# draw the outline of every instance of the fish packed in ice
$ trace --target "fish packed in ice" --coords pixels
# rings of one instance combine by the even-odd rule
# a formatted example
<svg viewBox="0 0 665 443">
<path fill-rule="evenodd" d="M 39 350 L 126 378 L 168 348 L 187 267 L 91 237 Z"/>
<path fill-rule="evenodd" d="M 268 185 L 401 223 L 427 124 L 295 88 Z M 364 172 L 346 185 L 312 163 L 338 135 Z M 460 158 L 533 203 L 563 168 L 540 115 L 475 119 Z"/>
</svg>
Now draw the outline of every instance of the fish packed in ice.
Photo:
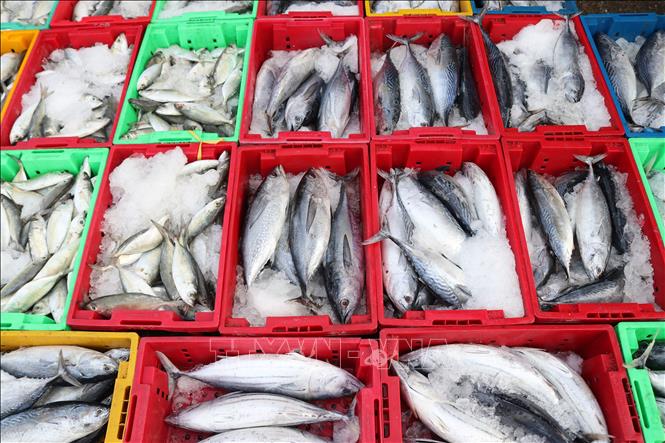
<svg viewBox="0 0 665 443">
<path fill-rule="evenodd" d="M 2 0 L 0 3 L 0 23 L 6 23 L 11 22 L 25 25 L 40 26 L 45 25 L 56 1 L 50 0 Z"/>
<path fill-rule="evenodd" d="M 605 67 L 611 83 L 624 115 L 629 122 L 632 130 L 641 131 L 645 130 L 662 132 L 665 124 L 665 30 L 657 30 L 645 38 L 639 35 L 634 42 L 629 42 L 622 38 L 615 40 L 607 34 L 599 33 L 594 36 L 602 61 Z"/>
<path fill-rule="evenodd" d="M 332 138 L 345 138 L 360 131 L 359 110 L 359 65 L 357 36 L 352 35 L 342 41 L 335 41 L 326 35 L 320 32 L 321 37 L 325 45 L 302 50 L 286 51 L 271 51 L 271 57 L 265 60 L 257 74 L 250 133 L 260 134 L 265 137 L 277 137 L 281 131 L 316 131 L 329 132 Z"/>
<path fill-rule="evenodd" d="M 587 167 L 566 172 L 552 180 L 532 170 L 521 170 L 515 175 L 516 191 L 533 273 L 541 307 L 549 310 L 558 304 L 635 302 L 642 303 L 654 303 L 653 270 L 650 261 L 649 240 L 642 234 L 641 225 L 633 208 L 632 199 L 626 188 L 625 175 L 603 161 L 605 153 L 594 157 L 574 156 Z"/>
<path fill-rule="evenodd" d="M 273 15 L 286 14 L 290 12 L 301 12 L 324 11 L 328 11 L 334 16 L 346 16 L 362 14 L 362 10 L 359 11 L 357 0 L 267 0 L 266 11 L 266 15 L 272 16 Z"/>
<path fill-rule="evenodd" d="M 629 368 L 634 368 L 646 371 L 651 385 L 662 423 L 665 424 L 665 340 L 664 342 L 657 332 L 651 341 L 641 341 L 638 348 L 633 354 L 634 361 L 625 366 Z M 662 333 L 662 329 L 657 331 Z"/>
<path fill-rule="evenodd" d="M 139 17 L 144 17 L 148 16 L 152 2 L 151 0 L 78 0 L 73 9 L 72 16 L 72 20 L 78 22 L 87 17 L 96 17 L 110 15 L 118 15 L 129 19 Z"/>
<path fill-rule="evenodd" d="M 120 362 L 129 360 L 129 350 L 125 348 L 116 348 L 103 352 L 79 346 L 62 345 L 23 347 L 6 352 L 2 356 L 0 376 L 1 402 L 0 438 L 3 442 L 22 443 L 32 443 L 40 441 L 64 442 L 85 441 L 100 441 L 105 434 L 115 382 Z"/>
<path fill-rule="evenodd" d="M 530 132 L 540 125 L 585 125 L 590 132 L 610 125 L 610 116 L 605 104 L 604 98 L 597 88 L 589 59 L 578 39 L 571 19 L 577 15 L 562 16 L 565 20 L 544 19 L 533 25 L 525 26 L 511 39 L 495 44 L 481 24 L 488 8 L 484 8 L 480 15 L 471 19 L 479 25 L 483 38 L 504 127 L 516 128 L 521 132 Z"/>
<path fill-rule="evenodd" d="M 240 89 L 243 72 L 245 49 L 232 45 L 211 50 L 204 48 L 193 51 L 184 49 L 177 45 L 157 50 L 147 63 L 137 81 L 138 99 L 129 98 L 129 104 L 139 112 L 138 118 L 122 139 L 134 139 L 145 134 L 178 130 L 192 130 L 218 134 L 223 137 L 232 137 L 235 131 Z"/>
<path fill-rule="evenodd" d="M 250 14 L 255 0 L 235 0 L 231 1 L 227 0 L 169 0 L 164 2 L 163 10 L 161 10 L 158 18 L 163 19 L 179 17 L 187 13 L 208 12 L 218 12 L 242 14 Z"/>
<path fill-rule="evenodd" d="M 104 235 L 97 260 L 90 277 L 90 294 L 83 308 L 95 311 L 104 318 L 110 318 L 115 310 L 160 310 L 171 311 L 194 321 L 196 312 L 214 311 L 223 216 L 226 200 L 229 154 L 226 150 L 216 159 L 206 159 L 189 162 L 179 147 L 150 157 L 134 156 L 128 158 L 112 171 L 109 177 L 113 203 L 106 211 L 102 229 Z"/>
<path fill-rule="evenodd" d="M 50 315 L 55 322 L 60 323 L 66 316 L 65 308 L 69 289 L 73 287 L 72 267 L 81 243 L 81 239 L 93 192 L 94 177 L 87 157 L 84 158 L 77 172 L 57 171 L 28 175 L 19 157 L 7 154 L 16 163 L 18 171 L 12 180 L 2 182 L 0 201 L 1 219 L 0 226 L 2 241 L 2 268 L 0 297 L 0 312 L 29 313 L 37 315 Z"/>
<path fill-rule="evenodd" d="M 516 272 L 514 256 L 506 237 L 503 211 L 492 182 L 479 166 L 471 162 L 464 162 L 460 170 L 453 176 L 442 170 L 416 172 L 411 169 L 394 169 L 389 172 L 379 172 L 384 179 L 379 199 L 381 232 L 365 243 L 381 242 L 384 291 L 393 316 L 402 316 L 405 312 L 415 310 L 469 309 L 502 309 L 507 317 L 518 317 L 524 315 L 524 310 Z"/>
<path fill-rule="evenodd" d="M 448 35 L 442 33 L 435 38 L 428 47 L 412 43 L 424 34 L 419 33 L 411 37 L 403 38 L 388 33 L 387 38 L 403 45 L 392 48 L 386 54 L 376 53 L 372 55 L 374 107 L 377 134 L 382 135 L 414 127 L 453 126 L 475 131 L 479 134 L 487 134 L 474 77 L 473 77 L 467 48 L 455 46 Z"/>
<path fill-rule="evenodd" d="M 655 169 L 654 165 L 658 159 L 659 155 L 656 150 L 647 160 L 644 166 L 644 170 L 656 203 L 656 208 L 662 219 L 665 219 L 665 168 Z M 665 151 L 661 152 L 665 154 Z"/>
<path fill-rule="evenodd" d="M 228 442 L 241 442 L 268 443 L 281 441 L 325 443 L 330 441 L 318 435 L 316 429 L 323 430 L 326 423 L 332 423 L 336 443 L 355 443 L 359 438 L 360 426 L 355 413 L 356 406 L 355 397 L 364 387 L 363 383 L 351 373 L 341 367 L 294 352 L 283 354 L 252 354 L 224 357 L 212 363 L 196 367 L 188 371 L 180 370 L 162 352 L 156 351 L 163 368 L 168 372 L 172 412 L 165 420 L 170 426 L 213 435 L 202 441 L 207 443 Z M 206 388 L 222 389 L 228 392 L 211 400 L 197 398 L 197 392 L 186 392 L 192 388 L 180 383 L 181 377 L 203 383 Z M 325 408 L 326 400 L 344 401 L 346 413 L 338 407 L 334 410 Z M 343 435 L 343 439 L 336 438 Z"/>
<path fill-rule="evenodd" d="M 428 431 L 450 443 L 485 442 L 525 442 L 529 441 L 566 442 L 609 442 L 610 438 L 603 412 L 594 394 L 579 373 L 560 357 L 539 349 L 524 347 L 500 347 L 472 344 L 450 344 L 422 348 L 400 356 L 399 360 L 391 360 L 391 367 L 400 380 L 403 399 L 423 426 L 406 430 L 405 437 L 422 438 L 422 433 Z"/>
<path fill-rule="evenodd" d="M 0 84 L 1 100 L 0 107 L 3 106 L 10 90 L 14 85 L 15 79 L 22 62 L 25 55 L 25 51 L 18 52 L 8 51 L 0 56 Z"/>
<path fill-rule="evenodd" d="M 377 14 L 395 12 L 412 9 L 415 10 L 438 10 L 444 12 L 460 12 L 460 2 L 457 0 L 395 0 L 371 0 L 370 5 L 371 11 Z"/>
<path fill-rule="evenodd" d="M 314 169 L 289 177 L 279 165 L 263 180 L 254 194 L 246 214 L 240 253 L 242 258 L 241 274 L 236 289 L 233 317 L 245 317 L 253 325 L 263 324 L 267 316 L 281 316 L 329 315 L 335 323 L 349 323 L 353 315 L 362 314 L 365 309 L 364 277 L 365 272 L 357 170 L 343 177 L 321 168 Z"/>
<path fill-rule="evenodd" d="M 91 137 L 98 141 L 106 141 L 110 138 L 133 47 L 128 43 L 125 33 L 120 33 L 111 46 L 99 43 L 90 47 L 57 49 L 42 63 L 43 71 L 36 74 L 37 80 L 31 88 L 21 99 L 21 112 L 13 124 L 10 134 L 10 144 L 38 137 Z"/>
<path fill-rule="evenodd" d="M 489 10 L 503 10 L 506 6 L 521 7 L 543 7 L 550 12 L 555 12 L 564 8 L 564 0 L 481 0 L 476 2 L 482 8 L 486 3 Z"/>
</svg>

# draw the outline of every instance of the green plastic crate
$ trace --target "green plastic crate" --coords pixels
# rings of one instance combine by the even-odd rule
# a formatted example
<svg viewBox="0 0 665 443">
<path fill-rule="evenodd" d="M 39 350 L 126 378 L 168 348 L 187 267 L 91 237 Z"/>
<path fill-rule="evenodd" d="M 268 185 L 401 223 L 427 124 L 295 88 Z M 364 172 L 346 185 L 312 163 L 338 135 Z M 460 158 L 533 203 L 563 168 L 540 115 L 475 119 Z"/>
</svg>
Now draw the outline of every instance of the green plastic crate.
<svg viewBox="0 0 665 443">
<path fill-rule="evenodd" d="M 85 222 L 80 244 L 74 261 L 73 276 L 77 276 L 95 205 L 102 176 L 105 170 L 110 149 L 105 148 L 71 149 L 16 150 L 0 151 L 0 175 L 3 181 L 11 181 L 18 171 L 18 165 L 8 155 L 19 157 L 23 163 L 28 177 L 32 177 L 41 173 L 56 171 L 67 171 L 71 173 L 77 173 L 85 157 L 88 156 L 91 169 L 94 175 L 99 177 L 93 191 L 90 206 Z M 66 313 L 68 312 L 74 289 L 75 279 L 70 279 L 68 289 L 68 295 L 65 307 L 65 317 L 58 323 L 46 316 L 20 313 L 0 313 L 0 330 L 49 330 L 54 331 L 68 329 L 66 323 Z"/>
<path fill-rule="evenodd" d="M 26 24 L 22 24 L 17 22 L 8 22 L 0 23 L 0 30 L 43 30 L 50 29 L 50 25 L 53 15 L 58 4 L 58 1 L 54 1 L 46 22 L 40 26 Z"/>
<path fill-rule="evenodd" d="M 253 20 L 236 19 L 230 20 L 222 20 L 214 18 L 205 18 L 193 20 L 167 22 L 149 25 L 143 39 L 132 74 L 120 115 L 114 138 L 114 144 L 141 144 L 174 143 L 237 141 L 239 136 L 246 88 Z M 189 131 L 162 131 L 145 134 L 131 140 L 122 139 L 123 135 L 128 132 L 138 118 L 137 111 L 129 104 L 129 99 L 138 97 L 136 85 L 144 67 L 157 49 L 169 47 L 172 43 L 191 50 L 205 48 L 209 50 L 234 44 L 245 49 L 243 61 L 243 69 L 234 136 L 222 138 L 218 134 L 195 131 L 196 138 Z"/>
<path fill-rule="evenodd" d="M 184 20 L 206 18 L 210 17 L 228 19 L 252 19 L 256 18 L 257 14 L 259 0 L 254 0 L 252 10 L 250 14 L 228 13 L 221 11 L 199 12 L 189 12 L 177 17 L 162 19 L 158 18 L 165 4 L 168 0 L 156 0 L 155 6 L 152 18 L 151 23 L 163 23 L 180 20 Z"/>
<path fill-rule="evenodd" d="M 628 375 L 637 407 L 645 443 L 665 443 L 665 424 L 661 422 L 660 414 L 655 403 L 655 398 L 646 370 L 642 369 L 627 368 Z M 640 341 L 650 341 L 657 335 L 657 342 L 665 342 L 665 322 L 622 322 L 615 327 L 619 340 L 623 358 L 625 363 L 630 363 L 633 359 L 633 353 L 638 349 Z"/>
<path fill-rule="evenodd" d="M 648 160 L 656 156 L 656 160 L 653 166 L 654 170 L 665 171 L 665 138 L 633 138 L 629 140 L 638 168 L 641 178 L 645 188 L 655 217 L 664 243 L 665 243 L 665 222 L 658 211 L 653 193 L 650 185 L 646 177 L 644 167 Z"/>
</svg>

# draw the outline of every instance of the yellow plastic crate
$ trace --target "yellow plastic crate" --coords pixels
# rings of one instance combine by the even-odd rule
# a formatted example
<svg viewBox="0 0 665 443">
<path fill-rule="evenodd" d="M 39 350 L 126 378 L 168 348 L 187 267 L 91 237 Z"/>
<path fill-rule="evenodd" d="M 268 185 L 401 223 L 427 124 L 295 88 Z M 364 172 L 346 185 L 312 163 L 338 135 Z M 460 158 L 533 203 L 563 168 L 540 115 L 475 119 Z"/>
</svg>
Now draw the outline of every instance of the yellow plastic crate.
<svg viewBox="0 0 665 443">
<path fill-rule="evenodd" d="M 26 51 L 25 55 L 16 77 L 15 83 L 16 85 L 36 40 L 39 32 L 38 30 L 10 30 L 0 32 L 0 55 L 10 51 L 17 52 Z M 15 88 L 12 88 L 8 94 L 0 112 L 0 122 L 3 118 L 7 107 Z"/>
<path fill-rule="evenodd" d="M 134 333 L 108 333 L 69 331 L 48 332 L 36 331 L 2 331 L 0 335 L 0 351 L 5 352 L 22 347 L 44 345 L 73 345 L 91 348 L 103 352 L 113 348 L 125 347 L 130 349 L 130 358 L 128 362 L 120 362 L 117 379 L 115 383 L 105 441 L 106 442 L 122 443 L 129 399 L 136 363 L 139 340 L 139 336 Z"/>
<path fill-rule="evenodd" d="M 438 9 L 402 9 L 395 12 L 377 13 L 372 12 L 370 6 L 370 0 L 365 0 L 365 15 L 368 17 L 395 16 L 404 16 L 417 15 L 421 16 L 425 15 L 430 16 L 457 16 L 455 15 L 469 16 L 473 15 L 473 11 L 470 0 L 459 0 L 460 12 L 444 12 Z"/>
</svg>

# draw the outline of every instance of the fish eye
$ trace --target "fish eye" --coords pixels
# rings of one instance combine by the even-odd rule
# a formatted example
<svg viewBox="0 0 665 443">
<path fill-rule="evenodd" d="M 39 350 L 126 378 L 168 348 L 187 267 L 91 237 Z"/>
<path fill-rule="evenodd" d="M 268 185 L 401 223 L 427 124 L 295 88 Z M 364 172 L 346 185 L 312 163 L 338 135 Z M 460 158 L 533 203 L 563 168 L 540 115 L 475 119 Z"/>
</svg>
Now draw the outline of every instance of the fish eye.
<svg viewBox="0 0 665 443">
<path fill-rule="evenodd" d="M 347 308 L 349 304 L 350 303 L 348 299 L 342 299 L 341 302 L 342 307 Z"/>
</svg>

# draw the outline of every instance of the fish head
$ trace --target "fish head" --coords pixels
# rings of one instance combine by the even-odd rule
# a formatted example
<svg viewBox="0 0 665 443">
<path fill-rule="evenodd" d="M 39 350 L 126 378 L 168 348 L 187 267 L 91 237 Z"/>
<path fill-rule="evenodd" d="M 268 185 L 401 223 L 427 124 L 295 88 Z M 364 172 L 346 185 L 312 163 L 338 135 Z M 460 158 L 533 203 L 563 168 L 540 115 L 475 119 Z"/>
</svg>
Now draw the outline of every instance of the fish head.
<svg viewBox="0 0 665 443">
<path fill-rule="evenodd" d="M 580 73 L 572 73 L 567 75 L 563 78 L 564 94 L 567 100 L 572 103 L 576 103 L 580 101 L 584 93 L 585 87 L 585 83 L 583 78 Z"/>
<path fill-rule="evenodd" d="M 354 395 L 361 389 L 364 388 L 364 384 L 357 378 L 346 371 L 340 370 L 331 375 L 329 374 L 322 373 L 323 378 L 321 382 L 324 386 L 324 390 L 328 393 L 330 398 L 344 397 Z"/>
<path fill-rule="evenodd" d="M 288 101 L 285 112 L 285 118 L 287 125 L 288 131 L 298 131 L 302 127 L 305 120 L 307 116 L 307 110 L 303 103 L 296 100 L 292 101 Z"/>
<path fill-rule="evenodd" d="M 357 307 L 359 299 L 355 290 L 355 289 L 349 286 L 346 290 L 342 290 L 341 294 L 337 300 L 336 306 L 338 315 L 340 320 L 343 324 L 348 324 L 351 318 Z"/>
<path fill-rule="evenodd" d="M 108 420 L 110 413 L 110 409 L 104 405 L 88 404 L 78 404 L 72 406 L 70 417 L 73 422 L 77 423 L 93 432 L 105 424 Z"/>
<path fill-rule="evenodd" d="M 99 353 L 95 353 L 93 354 L 89 354 L 80 359 L 77 366 L 81 374 L 83 374 L 86 378 L 97 379 L 103 379 L 108 378 L 116 374 L 118 370 L 118 363 L 110 357 Z"/>
</svg>

